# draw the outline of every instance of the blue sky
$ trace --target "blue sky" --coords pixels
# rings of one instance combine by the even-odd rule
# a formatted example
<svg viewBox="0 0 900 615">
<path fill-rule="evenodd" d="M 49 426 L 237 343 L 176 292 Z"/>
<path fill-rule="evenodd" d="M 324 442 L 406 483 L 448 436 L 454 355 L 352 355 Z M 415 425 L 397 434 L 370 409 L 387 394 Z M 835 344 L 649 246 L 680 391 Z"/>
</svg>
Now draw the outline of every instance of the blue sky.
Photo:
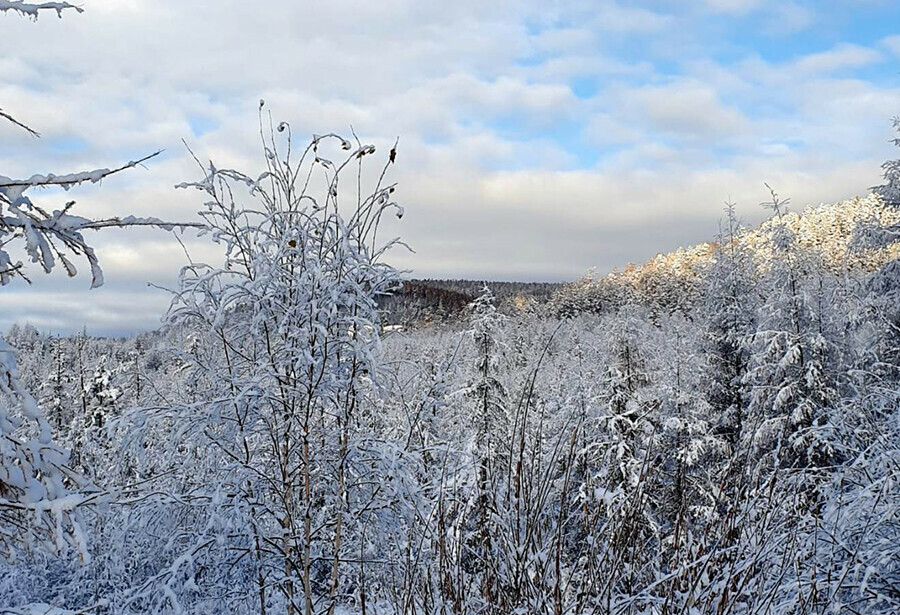
<svg viewBox="0 0 900 615">
<path fill-rule="evenodd" d="M 572 280 L 592 268 L 604 271 L 714 236 L 724 200 L 733 199 L 747 222 L 760 221 L 768 181 L 799 208 L 862 194 L 879 179 L 879 164 L 894 153 L 889 119 L 900 112 L 900 5 L 874 0 L 799 1 L 713 0 L 690 2 L 536 1 L 454 2 L 391 0 L 379 3 L 344 0 L 322 3 L 271 0 L 263 5 L 232 0 L 211 3 L 165 0 L 84 0 L 85 13 L 31 20 L 0 14 L 0 105 L 42 132 L 38 141 L 1 124 L 0 175 L 17 176 L 111 166 L 161 148 L 167 151 L 149 166 L 72 193 L 83 215 L 138 214 L 190 221 L 203 203 L 172 185 L 197 176 L 181 139 L 202 157 L 254 172 L 262 165 L 255 133 L 257 100 L 265 98 L 278 119 L 290 120 L 295 135 L 354 131 L 385 152 L 399 135 L 400 151 L 394 177 L 408 215 L 390 228 L 417 251 L 395 254 L 394 263 L 418 276 L 537 280 Z M 107 286 L 88 292 L 88 280 L 36 275 L 34 286 L 3 289 L 1 326 L 23 319 L 58 330 L 88 329 L 102 334 L 155 327 L 168 299 L 145 283 L 172 286 L 185 255 L 166 233 L 140 231 L 97 235 L 96 244 L 107 271 Z M 189 237 L 188 247 L 195 259 L 216 260 L 219 248 Z M 41 196 L 52 209 L 64 197 L 49 191 Z"/>
</svg>

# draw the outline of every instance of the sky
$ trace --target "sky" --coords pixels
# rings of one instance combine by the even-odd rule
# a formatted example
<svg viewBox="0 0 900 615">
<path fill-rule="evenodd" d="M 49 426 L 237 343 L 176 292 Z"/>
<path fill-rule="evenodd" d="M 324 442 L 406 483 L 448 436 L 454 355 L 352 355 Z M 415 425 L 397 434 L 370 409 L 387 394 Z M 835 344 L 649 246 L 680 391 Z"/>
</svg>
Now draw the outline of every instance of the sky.
<svg viewBox="0 0 900 615">
<path fill-rule="evenodd" d="M 390 262 L 414 276 L 533 281 L 573 280 L 593 269 L 601 273 L 715 236 L 725 200 L 732 200 L 747 224 L 762 220 L 767 181 L 797 209 L 865 194 L 879 179 L 881 162 L 900 155 L 892 145 L 891 118 L 900 111 L 900 3 L 874 0 L 701 0 L 685 2 L 403 0 L 303 2 L 297 1 L 82 0 L 83 13 L 45 14 L 37 21 L 0 13 L 0 106 L 42 133 L 40 140 L 0 123 L 0 175 L 15 177 L 113 167 L 161 148 L 165 152 L 145 166 L 63 194 L 49 190 L 31 197 L 49 210 L 75 198 L 77 214 L 95 217 L 130 214 L 193 222 L 204 201 L 200 193 L 173 189 L 176 183 L 200 178 L 183 141 L 202 159 L 256 174 L 264 167 L 257 131 L 257 108 L 262 97 L 277 121 L 289 121 L 298 142 L 315 133 L 355 133 L 383 156 L 399 137 L 397 163 L 390 172 L 407 215 L 387 228 L 415 250 L 391 252 Z M 21 321 L 52 331 L 119 334 L 158 327 L 170 300 L 163 288 L 173 288 L 187 258 L 178 240 L 162 230 L 107 231 L 91 237 L 106 273 L 106 286 L 89 291 L 90 277 L 32 272 L 32 286 L 19 282 L 0 288 L 0 329 Z M 215 261 L 221 248 L 189 233 L 182 239 L 193 260 Z"/>
</svg>

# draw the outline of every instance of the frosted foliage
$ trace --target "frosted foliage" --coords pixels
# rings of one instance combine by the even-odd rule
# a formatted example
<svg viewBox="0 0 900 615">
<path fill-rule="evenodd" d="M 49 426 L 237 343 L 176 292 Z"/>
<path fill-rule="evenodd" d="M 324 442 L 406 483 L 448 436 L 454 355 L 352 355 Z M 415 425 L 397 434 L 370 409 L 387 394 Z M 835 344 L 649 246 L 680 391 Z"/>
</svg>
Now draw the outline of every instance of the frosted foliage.
<svg viewBox="0 0 900 615">
<path fill-rule="evenodd" d="M 471 384 L 467 393 L 475 400 L 475 413 L 471 420 L 474 427 L 476 453 L 484 459 L 494 457 L 508 441 L 507 432 L 509 419 L 506 408 L 506 389 L 499 379 L 500 359 L 506 349 L 505 345 L 500 337 L 506 317 L 498 311 L 494 304 L 495 297 L 486 285 L 481 294 L 469 306 L 469 322 L 474 358 L 472 368 Z"/>
<path fill-rule="evenodd" d="M 873 189 L 873 192 L 895 207 L 900 205 L 900 160 L 891 160 L 885 162 L 882 166 L 884 173 L 884 177 L 885 183 Z M 893 126 L 896 131 L 900 133 L 900 117 L 893 118 Z M 900 146 L 900 138 L 892 140 L 894 144 Z"/>
<path fill-rule="evenodd" d="M 160 410 L 134 415 L 144 435 L 163 425 L 172 425 L 204 459 L 186 479 L 191 497 L 175 496 L 194 523 L 165 574 L 149 583 L 136 598 L 149 609 L 189 610 L 197 606 L 191 580 L 197 569 L 222 560 L 232 561 L 234 580 L 250 574 L 256 589 L 245 597 L 221 597 L 232 609 L 261 608 L 269 601 L 309 613 L 314 599 L 335 602 L 348 591 L 354 568 L 343 560 L 360 557 L 359 551 L 388 549 L 390 526 L 380 527 L 405 479 L 390 483 L 370 482 L 373 471 L 383 478 L 404 471 L 394 443 L 378 439 L 375 428 L 381 418 L 373 412 L 383 385 L 378 297 L 399 287 L 398 273 L 380 259 L 396 241 L 379 242 L 376 234 L 382 215 L 403 215 L 383 177 L 397 154 L 393 150 L 381 172 L 372 176 L 372 191 L 363 193 L 356 180 L 369 174 L 363 162 L 376 148 L 329 135 L 318 136 L 298 151 L 286 123 L 268 131 L 261 118 L 263 171 L 253 175 L 203 164 L 204 178 L 178 187 L 200 191 L 207 201 L 201 215 L 209 225 L 211 238 L 225 249 L 225 267 L 194 264 L 184 268 L 167 320 L 184 336 L 182 359 L 189 389 L 186 398 Z"/>
<path fill-rule="evenodd" d="M 21 549 L 47 547 L 57 552 L 70 543 L 79 548 L 83 558 L 88 556 L 74 509 L 84 500 L 82 495 L 69 494 L 64 483 L 67 452 L 52 442 L 50 425 L 42 414 L 33 396 L 21 385 L 16 368 L 15 351 L 4 341 L 0 339 L 0 391 L 3 395 L 0 405 L 0 555 L 8 559 L 16 557 Z"/>
<path fill-rule="evenodd" d="M 128 216 L 96 220 L 70 214 L 75 202 L 70 200 L 62 209 L 54 210 L 50 213 L 33 202 L 26 193 L 32 188 L 46 186 L 57 186 L 68 190 L 85 182 L 96 183 L 115 173 L 136 167 L 157 154 L 130 162 L 115 169 L 102 169 L 66 175 L 36 175 L 24 180 L 18 180 L 0 175 L 0 262 L 0 285 L 6 285 L 18 276 L 27 280 L 25 264 L 17 260 L 10 251 L 12 246 L 21 245 L 28 259 L 48 274 L 59 264 L 71 278 L 78 273 L 72 257 L 82 257 L 87 261 L 91 274 L 91 287 L 103 285 L 103 272 L 94 249 L 84 240 L 83 231 L 114 227 L 152 226 L 169 230 L 197 225 L 168 223 L 156 218 Z"/>
<path fill-rule="evenodd" d="M 42 11 L 49 12 L 55 12 L 57 16 L 61 18 L 64 10 L 72 9 L 78 12 L 83 12 L 83 8 L 66 2 L 53 2 L 31 3 L 20 0 L 0 0 L 0 13 L 11 12 L 26 16 L 36 20 Z"/>
</svg>

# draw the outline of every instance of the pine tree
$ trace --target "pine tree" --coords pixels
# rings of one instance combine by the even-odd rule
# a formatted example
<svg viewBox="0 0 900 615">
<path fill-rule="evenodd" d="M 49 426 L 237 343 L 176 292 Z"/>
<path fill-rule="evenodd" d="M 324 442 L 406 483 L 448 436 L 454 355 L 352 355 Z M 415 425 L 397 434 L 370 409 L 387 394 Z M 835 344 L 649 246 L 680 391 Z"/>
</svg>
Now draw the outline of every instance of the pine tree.
<svg viewBox="0 0 900 615">
<path fill-rule="evenodd" d="M 506 408 L 507 393 L 499 374 L 499 359 L 504 347 L 501 336 L 506 317 L 499 313 L 495 305 L 495 298 L 491 290 L 485 285 L 481 294 L 469 307 L 469 327 L 475 356 L 469 395 L 472 400 L 472 421 L 474 428 L 474 445 L 482 479 L 486 479 L 491 467 L 502 464 L 502 455 L 508 443 L 506 436 L 509 420 Z"/>
<path fill-rule="evenodd" d="M 52 336 L 49 341 L 50 364 L 40 399 L 40 404 L 45 410 L 56 433 L 62 433 L 67 430 L 74 415 L 73 410 L 74 399 L 76 398 L 72 389 L 74 380 L 71 371 L 71 360 L 66 350 L 66 340 L 59 336 Z"/>
<path fill-rule="evenodd" d="M 489 560 L 495 551 L 494 540 L 497 531 L 493 521 L 499 507 L 496 500 L 504 472 L 509 462 L 509 420 L 506 407 L 506 390 L 499 377 L 499 357 L 502 349 L 501 330 L 506 318 L 499 313 L 495 305 L 495 298 L 489 287 L 485 284 L 480 295 L 469 306 L 469 332 L 473 345 L 474 361 L 468 393 L 472 428 L 472 452 L 475 475 L 475 490 L 470 510 L 465 513 L 468 517 L 467 530 L 470 534 L 469 543 L 468 570 L 479 582 L 483 600 L 490 606 L 497 603 L 501 589 Z"/>
<path fill-rule="evenodd" d="M 767 276 L 772 287 L 767 300 L 761 308 L 757 331 L 748 339 L 753 352 L 750 370 L 746 379 L 752 390 L 748 419 L 751 426 L 746 435 L 751 445 L 763 454 L 772 453 L 780 467 L 810 468 L 824 466 L 832 462 L 835 452 L 828 441 L 828 414 L 836 396 L 834 375 L 830 367 L 832 346 L 819 329 L 809 302 L 809 293 L 803 286 L 805 272 L 816 265 L 809 263 L 810 256 L 800 251 L 790 230 L 784 222 L 785 202 L 772 190 L 772 201 L 767 204 L 774 212 L 778 223 L 772 238 L 772 255 Z"/>
<path fill-rule="evenodd" d="M 741 438 L 749 397 L 744 381 L 749 367 L 749 349 L 743 342 L 755 331 L 757 294 L 753 268 L 752 255 L 739 240 L 741 229 L 732 204 L 728 204 L 726 210 L 726 227 L 720 231 L 713 262 L 705 276 L 705 301 L 702 312 L 706 328 L 706 346 L 704 354 L 707 359 L 703 365 L 704 383 L 703 389 L 718 424 L 716 429 L 724 435 L 733 450 Z"/>
<path fill-rule="evenodd" d="M 85 385 L 84 398 L 87 405 L 88 422 L 101 431 L 105 426 L 109 417 L 116 412 L 117 402 L 121 395 L 121 391 L 112 384 L 112 374 L 107 367 L 107 356 L 103 355 L 100 359 L 90 378 Z"/>
</svg>

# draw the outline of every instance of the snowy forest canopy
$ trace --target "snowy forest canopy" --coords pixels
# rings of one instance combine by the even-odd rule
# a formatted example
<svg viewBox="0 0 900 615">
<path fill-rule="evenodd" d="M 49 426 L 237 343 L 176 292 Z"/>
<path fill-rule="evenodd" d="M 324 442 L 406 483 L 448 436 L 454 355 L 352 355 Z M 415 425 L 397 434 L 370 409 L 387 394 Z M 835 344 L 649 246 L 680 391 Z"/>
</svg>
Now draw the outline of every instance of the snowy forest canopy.
<svg viewBox="0 0 900 615">
<path fill-rule="evenodd" d="M 289 124 L 274 122 L 260 101 L 260 168 L 245 172 L 200 162 L 198 177 L 177 187 L 197 194 L 201 223 L 178 224 L 152 218 L 88 219 L 31 200 L 41 186 L 72 187 L 130 169 L 142 161 L 71 175 L 38 174 L 22 181 L 0 175 L 0 284 L 23 283 L 31 268 L 77 275 L 76 258 L 87 260 L 93 285 L 103 284 L 100 262 L 82 231 L 131 226 L 198 230 L 223 249 L 222 264 L 186 263 L 161 330 L 124 339 L 50 335 L 26 325 L 13 327 L 0 343 L 0 614 L 256 613 L 486 614 L 769 614 L 900 613 L 900 162 L 884 164 L 885 183 L 863 197 L 794 214 L 773 189 L 767 204 L 772 216 L 758 228 L 744 228 L 729 207 L 714 241 L 568 285 L 407 281 L 388 262 L 402 242 L 377 235 L 384 216 L 404 216 L 389 174 L 399 154 L 332 134 L 295 140 Z M 68 3 L 0 2 L 0 13 L 74 10 Z M 3 129 L 32 130 L 2 110 Z"/>
</svg>

